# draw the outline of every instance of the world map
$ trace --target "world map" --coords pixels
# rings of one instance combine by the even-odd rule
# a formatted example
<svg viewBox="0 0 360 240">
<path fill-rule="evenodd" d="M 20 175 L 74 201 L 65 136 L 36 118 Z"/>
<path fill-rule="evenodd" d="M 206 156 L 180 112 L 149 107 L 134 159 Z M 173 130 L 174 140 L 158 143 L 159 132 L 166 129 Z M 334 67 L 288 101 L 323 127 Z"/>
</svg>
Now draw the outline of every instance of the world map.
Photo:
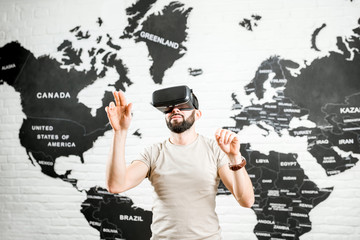
<svg viewBox="0 0 360 240">
<path fill-rule="evenodd" d="M 156 1 L 148 1 L 138 1 L 126 9 L 128 25 L 121 36 L 98 35 L 77 25 L 69 31 L 79 43 L 90 40 L 93 44 L 88 49 L 81 47 L 73 41 L 66 39 L 58 46 L 57 51 L 62 56 L 60 61 L 48 55 L 37 57 L 18 42 L 10 42 L 0 48 L 0 84 L 6 83 L 20 93 L 22 110 L 26 117 L 19 131 L 19 139 L 33 165 L 39 165 L 43 174 L 69 183 L 79 191 L 86 191 L 87 198 L 81 203 L 81 211 L 91 227 L 98 230 L 101 239 L 149 239 L 151 235 L 152 212 L 136 207 L 132 199 L 116 194 L 111 194 L 103 187 L 95 186 L 89 189 L 79 189 L 77 179 L 70 177 L 72 168 L 60 175 L 55 169 L 58 157 L 78 156 L 82 164 L 86 164 L 83 154 L 94 146 L 94 142 L 111 129 L 104 108 L 113 99 L 112 92 L 105 91 L 102 98 L 102 104 L 93 115 L 90 108 L 78 100 L 79 91 L 99 81 L 123 92 L 132 87 L 133 82 L 128 76 L 129 70 L 118 53 L 123 49 L 114 39 L 131 39 L 136 43 L 145 43 L 152 63 L 149 71 L 154 83 L 162 84 L 167 70 L 186 54 L 187 20 L 193 9 L 173 1 L 156 14 L 146 15 Z M 354 166 L 359 160 L 356 154 L 360 154 L 360 67 L 360 26 L 356 26 L 351 36 L 338 36 L 337 41 L 338 52 L 330 52 L 328 56 L 316 59 L 305 67 L 294 77 L 290 69 L 298 69 L 300 64 L 288 59 L 283 59 L 279 56 L 270 56 L 262 62 L 243 90 L 249 96 L 255 96 L 254 102 L 262 100 L 270 87 L 275 93 L 270 101 L 260 104 L 242 105 L 234 92 L 231 97 L 234 103 L 231 108 L 238 113 L 230 117 L 235 125 L 223 127 L 238 133 L 248 126 L 256 126 L 267 134 L 274 132 L 280 136 L 286 131 L 294 138 L 307 137 L 308 151 L 329 176 L 340 174 Z M 252 208 L 258 220 L 253 232 L 258 239 L 282 238 L 297 239 L 305 233 L 311 231 L 312 225 L 309 214 L 319 203 L 326 200 L 333 191 L 333 187 L 320 188 L 310 180 L 298 162 L 298 154 L 271 151 L 267 154 L 251 149 L 251 143 L 241 144 L 241 153 L 248 161 L 246 168 L 253 183 L 255 194 L 255 203 Z M 239 26 L 253 31 L 261 17 L 253 14 L 253 27 L 249 19 L 244 19 Z M 316 127 L 302 126 L 291 129 L 290 124 L 293 119 L 310 120 Z M 119 76 L 115 83 L 110 83 L 105 79 L 109 70 L 115 70 Z M 82 71 L 76 70 L 86 59 L 90 59 L 90 67 Z M 217 195 L 230 195 L 229 191 L 220 183 Z M 196 76 L 202 73 L 201 69 L 189 69 L 189 74 Z M 104 20 L 97 18 L 97 25 L 101 28 Z M 138 128 L 133 134 L 141 138 L 141 132 Z M 311 40 L 315 43 L 316 34 Z"/>
</svg>

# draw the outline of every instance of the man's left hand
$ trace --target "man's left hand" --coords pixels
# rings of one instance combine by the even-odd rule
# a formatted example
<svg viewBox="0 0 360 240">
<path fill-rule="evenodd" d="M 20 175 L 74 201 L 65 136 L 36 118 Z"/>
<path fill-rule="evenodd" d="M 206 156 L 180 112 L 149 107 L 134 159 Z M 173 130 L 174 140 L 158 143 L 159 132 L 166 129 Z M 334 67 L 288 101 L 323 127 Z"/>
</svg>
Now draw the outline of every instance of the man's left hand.
<svg viewBox="0 0 360 240">
<path fill-rule="evenodd" d="M 218 144 L 222 151 L 223 151 L 229 156 L 235 156 L 240 155 L 240 145 L 239 136 L 235 133 L 229 130 L 223 129 L 217 129 L 217 130 L 215 134 L 215 138 Z"/>
</svg>

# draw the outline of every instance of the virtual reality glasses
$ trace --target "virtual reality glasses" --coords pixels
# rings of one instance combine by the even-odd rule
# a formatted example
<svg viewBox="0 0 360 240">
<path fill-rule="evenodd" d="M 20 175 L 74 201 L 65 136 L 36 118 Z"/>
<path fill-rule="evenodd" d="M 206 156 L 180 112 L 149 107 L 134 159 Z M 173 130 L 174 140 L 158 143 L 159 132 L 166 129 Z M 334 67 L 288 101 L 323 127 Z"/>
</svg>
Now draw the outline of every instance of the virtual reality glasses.
<svg viewBox="0 0 360 240">
<path fill-rule="evenodd" d="M 198 109 L 199 106 L 197 98 L 189 87 L 184 85 L 185 86 L 179 86 L 162 89 L 153 92 L 152 97 L 152 105 L 162 112 L 166 114 L 172 112 L 173 108 L 177 108 L 180 110 L 187 110 Z"/>
</svg>

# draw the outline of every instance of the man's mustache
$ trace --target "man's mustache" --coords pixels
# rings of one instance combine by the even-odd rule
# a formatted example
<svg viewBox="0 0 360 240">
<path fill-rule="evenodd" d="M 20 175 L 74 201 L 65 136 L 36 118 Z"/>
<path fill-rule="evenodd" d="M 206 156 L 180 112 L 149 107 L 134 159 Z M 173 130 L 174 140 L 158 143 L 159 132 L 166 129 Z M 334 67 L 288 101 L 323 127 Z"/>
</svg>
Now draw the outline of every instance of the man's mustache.
<svg viewBox="0 0 360 240">
<path fill-rule="evenodd" d="M 170 119 L 174 116 L 178 116 L 176 115 L 183 117 L 184 119 L 184 116 L 183 115 L 178 113 L 173 113 L 175 114 L 171 114 L 169 118 Z"/>
</svg>

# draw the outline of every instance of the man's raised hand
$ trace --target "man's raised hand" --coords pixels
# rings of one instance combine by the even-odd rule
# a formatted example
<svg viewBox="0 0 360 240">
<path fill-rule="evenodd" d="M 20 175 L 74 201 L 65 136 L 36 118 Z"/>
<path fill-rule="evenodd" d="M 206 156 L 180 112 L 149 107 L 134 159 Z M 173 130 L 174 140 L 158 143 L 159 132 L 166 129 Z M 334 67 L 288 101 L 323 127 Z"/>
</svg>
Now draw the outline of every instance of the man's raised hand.
<svg viewBox="0 0 360 240">
<path fill-rule="evenodd" d="M 115 91 L 113 94 L 114 95 L 115 103 L 114 102 L 110 102 L 109 107 L 108 105 L 105 109 L 110 123 L 114 131 L 123 131 L 128 129 L 130 125 L 131 121 L 131 115 L 132 103 L 127 104 L 126 99 L 124 93 L 120 91 L 118 92 Z"/>
<path fill-rule="evenodd" d="M 239 136 L 235 133 L 231 131 L 224 129 L 217 129 L 215 136 L 217 142 L 222 151 L 223 151 L 228 155 L 236 156 L 240 154 L 240 145 Z"/>
</svg>

